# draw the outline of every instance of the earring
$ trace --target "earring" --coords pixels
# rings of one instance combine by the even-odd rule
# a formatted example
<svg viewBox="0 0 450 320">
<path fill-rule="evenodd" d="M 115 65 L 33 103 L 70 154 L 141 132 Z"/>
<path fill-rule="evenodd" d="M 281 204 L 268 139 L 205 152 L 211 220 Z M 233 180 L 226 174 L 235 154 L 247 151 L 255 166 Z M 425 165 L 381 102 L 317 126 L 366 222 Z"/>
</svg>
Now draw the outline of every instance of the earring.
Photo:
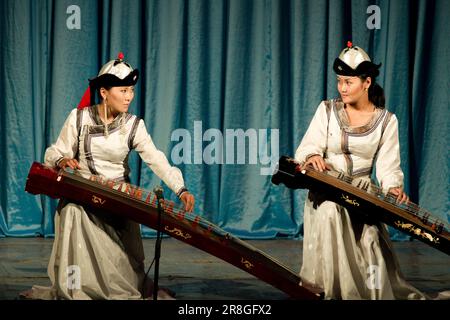
<svg viewBox="0 0 450 320">
<path fill-rule="evenodd" d="M 104 100 L 104 129 L 106 138 L 108 138 L 109 134 L 109 132 L 107 122 L 108 117 L 107 116 L 107 110 L 106 97 Z"/>
</svg>

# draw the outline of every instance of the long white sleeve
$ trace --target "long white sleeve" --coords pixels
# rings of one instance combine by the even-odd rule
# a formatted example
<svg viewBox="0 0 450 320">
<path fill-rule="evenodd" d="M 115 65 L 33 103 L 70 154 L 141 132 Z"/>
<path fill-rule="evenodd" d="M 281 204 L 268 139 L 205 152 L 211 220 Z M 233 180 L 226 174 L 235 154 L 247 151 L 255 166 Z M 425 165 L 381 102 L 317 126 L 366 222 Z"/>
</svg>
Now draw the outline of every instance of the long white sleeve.
<svg viewBox="0 0 450 320">
<path fill-rule="evenodd" d="M 380 149 L 379 149 L 376 161 L 376 175 L 378 180 L 382 187 L 383 191 L 387 191 L 393 187 L 403 187 L 403 180 L 404 176 L 400 166 L 400 150 L 398 134 L 398 122 L 396 116 L 392 115 L 386 127 L 380 143 Z"/>
<path fill-rule="evenodd" d="M 295 155 L 295 159 L 301 163 L 306 161 L 310 156 L 314 155 L 318 155 L 323 156 L 325 151 L 326 146 L 327 132 L 327 125 L 328 121 L 325 102 L 323 101 L 318 107 L 302 140 L 296 151 Z"/>
<path fill-rule="evenodd" d="M 44 159 L 45 164 L 51 166 L 56 167 L 59 160 L 65 157 L 68 158 L 73 158 L 76 154 L 78 146 L 78 141 L 76 124 L 77 114 L 77 109 L 73 109 L 66 120 L 55 143 L 48 147 L 45 152 Z"/>
<path fill-rule="evenodd" d="M 176 167 L 170 165 L 164 153 L 157 149 L 147 131 L 143 120 L 141 119 L 139 122 L 135 137 L 133 143 L 133 148 L 139 153 L 141 158 L 162 181 L 173 191 L 177 194 L 184 186 L 184 182 L 181 171 Z"/>
</svg>

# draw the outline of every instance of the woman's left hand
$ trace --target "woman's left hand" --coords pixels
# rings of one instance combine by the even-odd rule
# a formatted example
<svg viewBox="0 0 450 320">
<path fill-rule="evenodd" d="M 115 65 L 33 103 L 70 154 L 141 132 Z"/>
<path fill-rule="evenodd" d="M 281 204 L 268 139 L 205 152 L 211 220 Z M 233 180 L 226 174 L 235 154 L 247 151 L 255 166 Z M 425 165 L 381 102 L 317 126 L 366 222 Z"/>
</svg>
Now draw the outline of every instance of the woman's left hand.
<svg viewBox="0 0 450 320">
<path fill-rule="evenodd" d="M 180 199 L 183 203 L 187 212 L 192 212 L 194 208 L 195 200 L 194 196 L 189 192 L 184 192 L 180 197 Z"/>
<path fill-rule="evenodd" d="M 406 205 L 409 201 L 409 198 L 406 193 L 403 192 L 403 189 L 398 187 L 399 188 L 390 188 L 388 192 L 396 196 L 397 196 L 397 201 L 400 204 L 404 202 L 405 202 Z"/>
</svg>

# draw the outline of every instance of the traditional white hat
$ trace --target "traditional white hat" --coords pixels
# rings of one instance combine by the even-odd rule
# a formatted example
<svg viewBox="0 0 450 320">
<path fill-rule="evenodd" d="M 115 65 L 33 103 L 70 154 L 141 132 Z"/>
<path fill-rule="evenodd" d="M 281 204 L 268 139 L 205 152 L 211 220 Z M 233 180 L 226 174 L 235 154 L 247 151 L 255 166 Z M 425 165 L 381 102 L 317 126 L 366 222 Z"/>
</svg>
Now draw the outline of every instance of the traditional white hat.
<svg viewBox="0 0 450 320">
<path fill-rule="evenodd" d="M 130 64 L 123 60 L 124 56 L 123 53 L 119 53 L 118 59 L 112 60 L 103 65 L 99 72 L 98 76 L 89 80 L 91 87 L 99 88 L 103 86 L 109 87 L 120 86 L 126 86 L 135 85 L 137 81 L 139 76 L 139 72 L 137 69 L 133 69 Z"/>
<path fill-rule="evenodd" d="M 125 62 L 123 53 L 119 53 L 117 59 L 110 61 L 103 65 L 96 78 L 89 79 L 89 86 L 82 98 L 78 106 L 79 109 L 95 104 L 95 90 L 103 87 L 107 88 L 121 86 L 131 86 L 136 84 L 139 77 L 139 73 L 138 69 L 133 69 L 129 63 Z"/>
<path fill-rule="evenodd" d="M 361 48 L 357 46 L 353 46 L 352 42 L 348 41 L 347 46 L 344 50 L 342 50 L 338 58 L 335 59 L 334 63 L 333 68 L 336 73 L 340 75 L 351 76 L 359 76 L 363 75 L 368 76 L 375 77 L 379 75 L 379 71 L 378 70 L 381 65 L 381 63 L 377 65 L 372 62 L 368 54 Z"/>
</svg>

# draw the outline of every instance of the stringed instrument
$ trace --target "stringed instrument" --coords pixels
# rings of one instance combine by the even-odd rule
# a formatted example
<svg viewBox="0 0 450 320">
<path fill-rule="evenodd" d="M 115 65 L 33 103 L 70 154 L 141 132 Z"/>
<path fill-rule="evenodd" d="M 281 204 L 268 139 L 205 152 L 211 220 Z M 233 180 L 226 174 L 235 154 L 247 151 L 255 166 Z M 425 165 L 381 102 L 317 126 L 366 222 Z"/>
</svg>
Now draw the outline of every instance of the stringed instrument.
<svg viewBox="0 0 450 320">
<path fill-rule="evenodd" d="M 445 253 L 450 255 L 450 236 L 448 224 L 432 216 L 431 213 L 412 202 L 399 204 L 396 200 L 396 196 L 392 194 L 383 192 L 381 188 L 367 181 L 350 177 L 342 173 L 331 171 L 318 172 L 311 167 L 301 170 L 299 162 L 292 158 L 283 155 L 279 161 L 278 166 L 272 178 L 272 182 L 277 185 L 281 183 L 292 189 L 306 189 L 319 194 L 327 200 L 332 201 L 347 208 L 352 215 L 361 219 L 367 223 L 373 223 L 382 222 L 415 238 Z"/>
<path fill-rule="evenodd" d="M 321 292 L 313 292 L 301 285 L 301 278 L 292 271 L 265 253 L 237 238 L 197 215 L 185 211 L 175 206 L 174 202 L 164 200 L 162 206 L 164 213 L 160 216 L 162 223 L 158 224 L 158 202 L 156 194 L 124 182 L 115 182 L 92 175 L 88 180 L 75 172 L 67 170 L 56 170 L 35 161 L 30 168 L 27 180 L 25 190 L 33 194 L 44 194 L 54 198 L 64 198 L 72 202 L 82 205 L 93 212 L 105 212 L 122 216 L 156 230 L 160 227 L 160 231 L 166 234 L 215 256 L 243 270 L 281 290 L 294 299 L 309 299 L 313 300 L 322 298 Z"/>
</svg>

